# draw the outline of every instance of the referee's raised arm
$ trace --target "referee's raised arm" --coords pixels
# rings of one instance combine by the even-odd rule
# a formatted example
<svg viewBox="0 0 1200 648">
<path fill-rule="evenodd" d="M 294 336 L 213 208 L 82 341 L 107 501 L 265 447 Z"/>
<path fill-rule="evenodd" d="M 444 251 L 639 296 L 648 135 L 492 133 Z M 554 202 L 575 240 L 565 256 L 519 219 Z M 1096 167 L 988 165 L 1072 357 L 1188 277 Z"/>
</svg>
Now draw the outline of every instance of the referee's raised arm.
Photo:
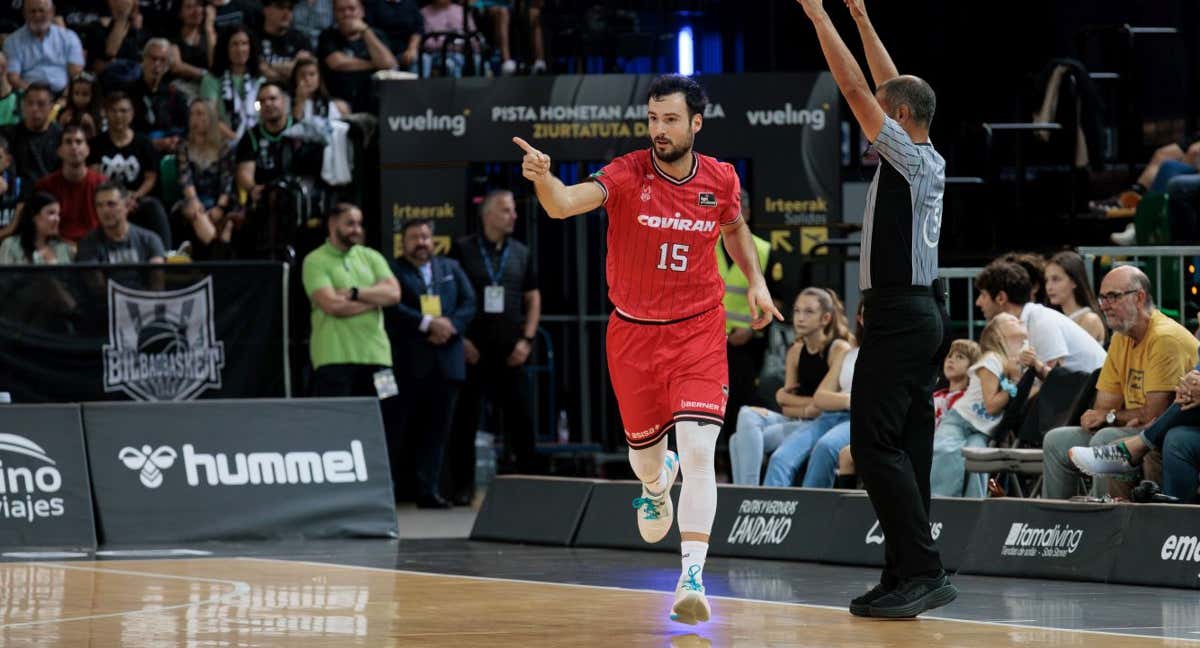
<svg viewBox="0 0 1200 648">
<path fill-rule="evenodd" d="M 874 141 L 882 128 L 886 115 L 870 88 L 860 67 L 834 27 L 820 0 L 797 0 L 815 27 L 822 50 L 830 70 L 838 86 L 860 126 L 870 140 Z"/>
</svg>

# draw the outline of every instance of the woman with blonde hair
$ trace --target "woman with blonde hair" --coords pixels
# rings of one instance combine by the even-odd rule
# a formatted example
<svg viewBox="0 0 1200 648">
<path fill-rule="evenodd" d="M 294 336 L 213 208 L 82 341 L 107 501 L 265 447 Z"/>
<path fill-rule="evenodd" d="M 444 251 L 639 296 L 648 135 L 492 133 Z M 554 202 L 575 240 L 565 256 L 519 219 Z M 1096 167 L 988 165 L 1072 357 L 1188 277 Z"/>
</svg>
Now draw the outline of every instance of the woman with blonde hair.
<svg viewBox="0 0 1200 648">
<path fill-rule="evenodd" d="M 842 303 L 834 291 L 811 286 L 800 293 L 794 304 L 793 319 L 797 339 L 786 355 L 786 382 L 776 393 L 776 399 L 781 411 L 777 412 L 758 407 L 743 407 L 738 414 L 736 432 L 729 442 L 734 483 L 759 485 L 763 456 L 777 452 L 792 435 L 813 425 L 813 432 L 820 428 L 821 433 L 840 422 L 840 417 L 832 413 L 828 416 L 814 403 L 813 396 L 835 361 L 840 359 L 852 346 Z M 793 460 L 780 462 L 779 471 Z"/>
<path fill-rule="evenodd" d="M 208 99 L 199 98 L 192 101 L 189 110 L 189 125 L 187 137 L 179 146 L 175 158 L 181 199 L 173 208 L 173 225 L 177 230 L 175 236 L 178 240 L 191 240 L 194 257 L 209 258 L 231 240 L 234 226 L 240 215 L 234 182 L 236 166 L 234 149 L 226 144 L 214 102 Z"/>
</svg>

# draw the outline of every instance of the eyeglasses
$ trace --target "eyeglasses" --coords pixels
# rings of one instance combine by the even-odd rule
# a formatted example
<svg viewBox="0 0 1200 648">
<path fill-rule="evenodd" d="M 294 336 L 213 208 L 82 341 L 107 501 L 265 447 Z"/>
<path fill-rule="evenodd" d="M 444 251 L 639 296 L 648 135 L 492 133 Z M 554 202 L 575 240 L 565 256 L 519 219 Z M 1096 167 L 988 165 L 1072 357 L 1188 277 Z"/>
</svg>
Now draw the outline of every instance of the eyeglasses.
<svg viewBox="0 0 1200 648">
<path fill-rule="evenodd" d="M 1129 290 L 1117 292 L 1103 293 L 1098 295 L 1098 300 L 1101 305 L 1108 303 L 1113 303 L 1127 295 L 1128 295 L 1140 292 L 1138 288 Z"/>
</svg>

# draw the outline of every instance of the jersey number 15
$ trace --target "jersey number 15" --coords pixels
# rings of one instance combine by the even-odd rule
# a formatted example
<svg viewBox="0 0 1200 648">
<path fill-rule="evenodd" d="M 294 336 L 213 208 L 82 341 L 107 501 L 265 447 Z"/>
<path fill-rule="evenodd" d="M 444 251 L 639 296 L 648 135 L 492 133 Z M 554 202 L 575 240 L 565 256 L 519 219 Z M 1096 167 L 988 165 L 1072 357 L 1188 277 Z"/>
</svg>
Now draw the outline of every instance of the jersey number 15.
<svg viewBox="0 0 1200 648">
<path fill-rule="evenodd" d="M 660 258 L 656 269 L 663 270 L 669 270 L 679 272 L 683 272 L 687 270 L 688 259 L 686 255 L 690 247 L 685 244 L 675 244 L 663 243 L 660 247 Z M 670 248 L 670 265 L 668 265 L 668 248 Z"/>
</svg>

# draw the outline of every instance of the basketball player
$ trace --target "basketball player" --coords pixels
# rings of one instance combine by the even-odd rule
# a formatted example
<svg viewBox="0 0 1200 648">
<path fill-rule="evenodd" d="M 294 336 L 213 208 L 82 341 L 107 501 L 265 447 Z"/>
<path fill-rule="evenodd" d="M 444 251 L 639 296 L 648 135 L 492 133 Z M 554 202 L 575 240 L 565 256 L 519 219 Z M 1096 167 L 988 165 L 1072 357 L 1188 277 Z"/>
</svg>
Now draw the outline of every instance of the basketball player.
<svg viewBox="0 0 1200 648">
<path fill-rule="evenodd" d="M 931 86 L 920 78 L 900 75 L 867 17 L 862 0 L 844 0 L 857 23 L 876 88 L 872 93 L 858 64 L 838 34 L 820 0 L 797 0 L 815 27 L 822 50 L 834 78 L 860 126 L 882 158 L 869 189 L 863 228 L 859 285 L 863 296 L 865 329 L 856 366 L 851 401 L 872 406 L 851 408 L 851 451 L 885 536 L 885 565 L 880 584 L 849 604 L 853 615 L 892 618 L 912 617 L 955 600 L 957 593 L 943 568 L 930 531 L 929 514 L 932 454 L 933 408 L 930 394 L 934 376 L 933 359 L 942 340 L 942 318 L 931 287 L 937 277 L 945 162 L 930 143 L 929 130 L 937 100 Z"/>
<path fill-rule="evenodd" d="M 661 541 L 674 520 L 670 489 L 680 469 L 685 476 L 678 507 L 683 565 L 670 618 L 688 624 L 707 621 L 711 613 L 701 578 L 716 507 L 714 452 L 728 397 L 722 281 L 716 267 L 715 245 L 722 234 L 729 254 L 749 279 L 748 299 L 755 329 L 765 327 L 772 315 L 782 320 L 767 290 L 748 226 L 740 215 L 740 182 L 732 166 L 693 152 L 694 137 L 701 129 L 707 98 L 698 83 L 688 77 L 669 75 L 654 80 L 648 90 L 648 126 L 652 147 L 617 157 L 585 182 L 568 187 L 550 173 L 551 159 L 518 137 L 513 141 L 524 150 L 523 175 L 533 182 L 539 202 L 553 219 L 567 218 L 605 206 L 609 215 L 607 273 L 610 299 L 615 307 L 607 328 L 607 357 L 627 439 L 631 466 L 643 485 L 642 496 L 634 500 L 640 534 L 649 543 Z M 667 433 L 675 429 L 679 455 L 667 450 Z"/>
</svg>

